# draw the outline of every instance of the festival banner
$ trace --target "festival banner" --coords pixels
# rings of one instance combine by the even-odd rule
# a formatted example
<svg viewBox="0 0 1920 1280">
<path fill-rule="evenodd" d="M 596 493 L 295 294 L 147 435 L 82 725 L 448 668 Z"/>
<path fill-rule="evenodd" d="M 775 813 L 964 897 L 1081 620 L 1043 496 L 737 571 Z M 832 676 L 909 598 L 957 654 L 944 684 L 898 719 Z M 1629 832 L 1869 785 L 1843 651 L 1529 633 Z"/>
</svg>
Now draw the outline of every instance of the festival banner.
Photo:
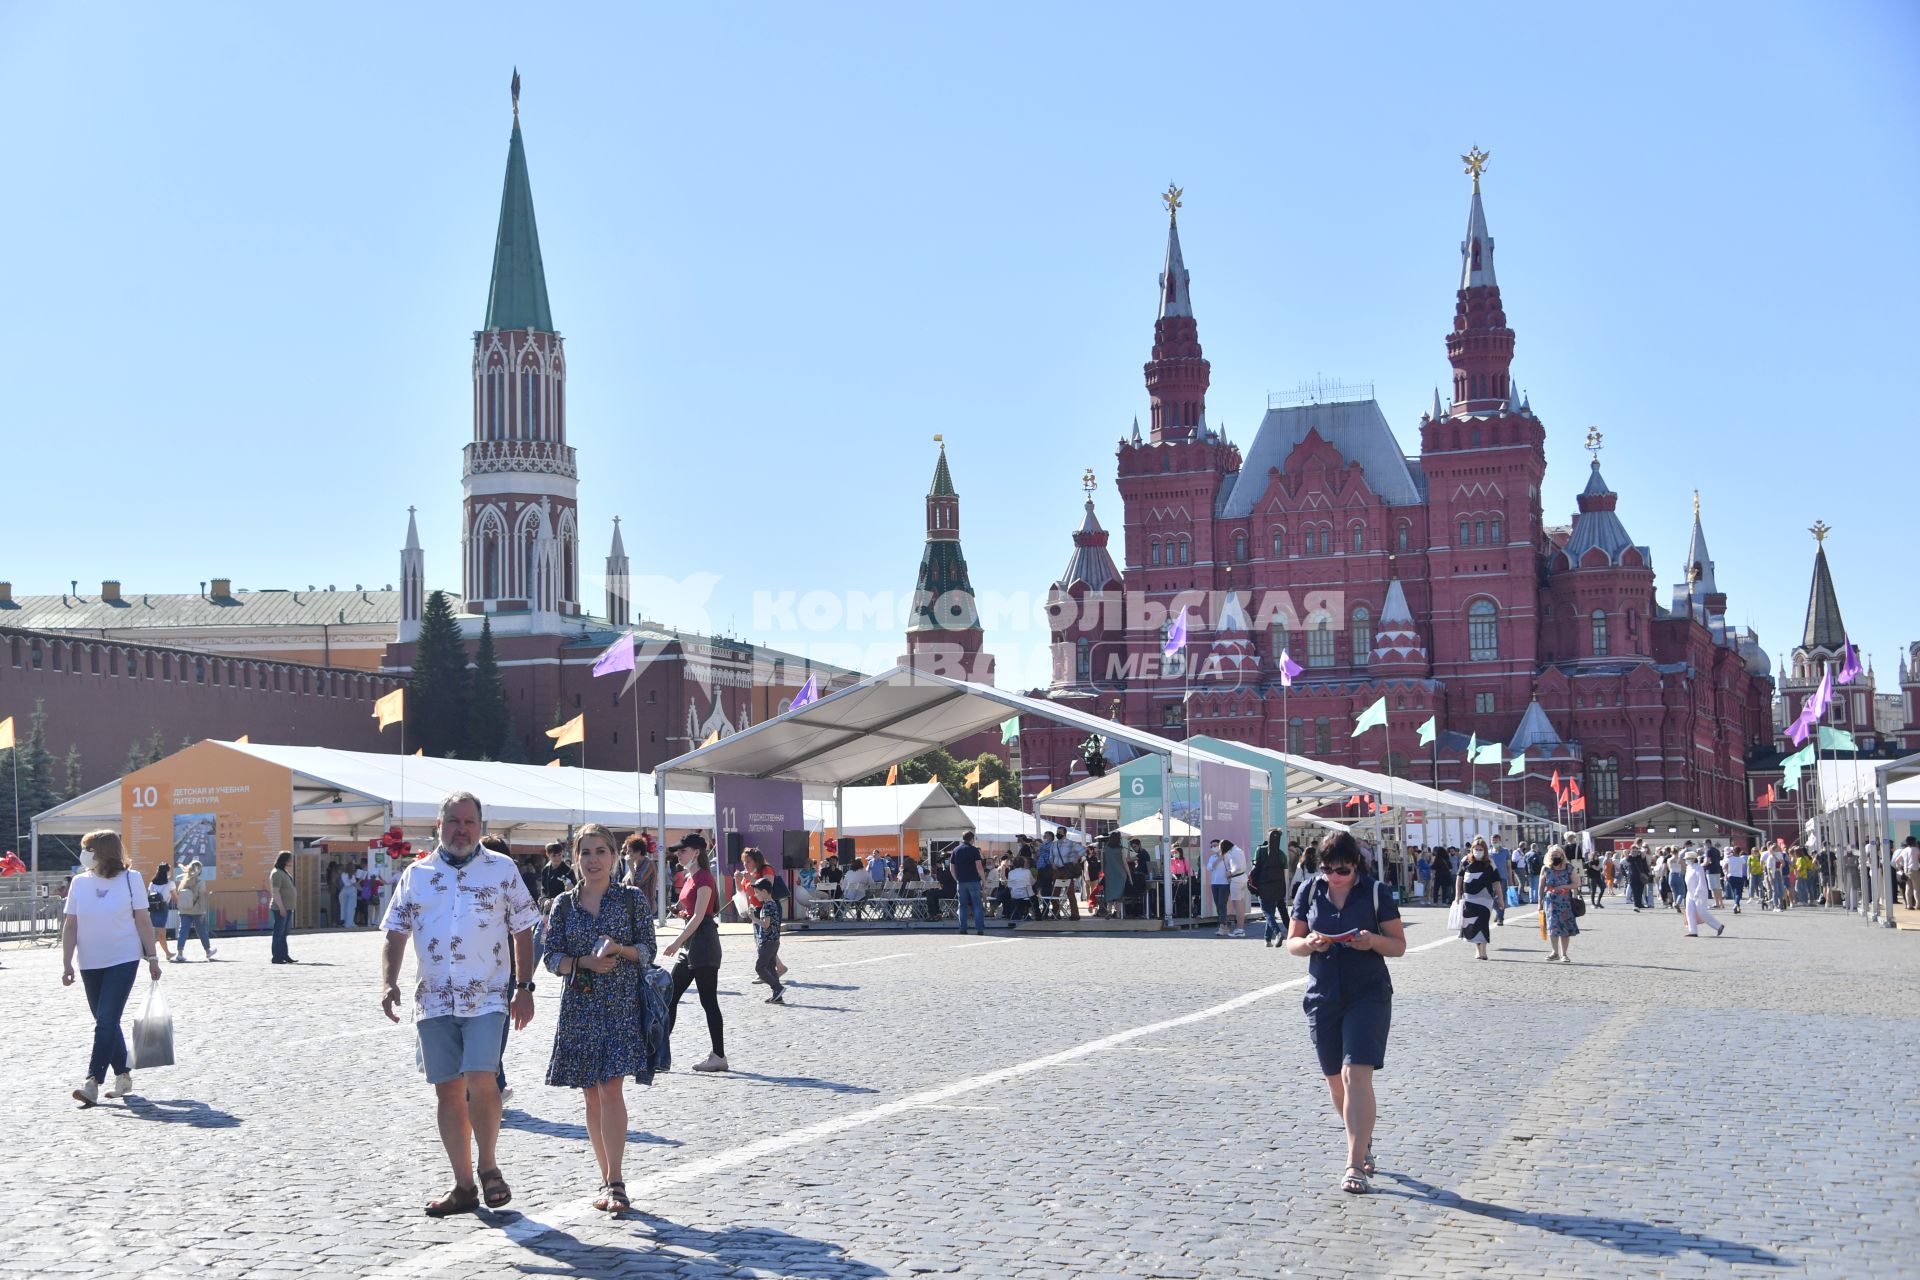
<svg viewBox="0 0 1920 1280">
<path fill-rule="evenodd" d="M 1201 808 L 1199 825 L 1203 848 L 1220 839 L 1228 839 L 1251 855 L 1253 847 L 1250 776 L 1246 770 L 1229 765 L 1202 761 L 1200 765 Z"/>
<path fill-rule="evenodd" d="M 198 859 L 210 888 L 216 928 L 267 928 L 267 880 L 278 851 L 292 847 L 292 774 L 287 768 L 207 740 L 121 778 L 122 827 L 130 863 L 149 878 L 161 862 L 178 868 Z"/>
<path fill-rule="evenodd" d="M 758 848 L 767 858 L 769 867 L 777 871 L 786 870 L 782 863 L 783 831 L 805 828 L 805 810 L 800 782 L 721 775 L 714 776 L 715 833 L 718 845 L 716 861 L 722 871 L 729 874 L 736 868 L 724 865 L 727 832 L 739 832 L 743 847 Z"/>
</svg>

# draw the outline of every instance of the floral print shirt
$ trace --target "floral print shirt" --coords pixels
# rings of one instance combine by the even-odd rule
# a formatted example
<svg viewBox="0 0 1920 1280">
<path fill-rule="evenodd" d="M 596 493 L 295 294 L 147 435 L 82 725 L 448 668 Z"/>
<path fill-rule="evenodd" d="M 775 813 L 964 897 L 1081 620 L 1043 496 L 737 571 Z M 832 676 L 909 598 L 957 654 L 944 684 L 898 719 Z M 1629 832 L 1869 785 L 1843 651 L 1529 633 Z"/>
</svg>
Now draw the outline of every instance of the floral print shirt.
<svg viewBox="0 0 1920 1280">
<path fill-rule="evenodd" d="M 418 969 L 414 1009 L 415 1021 L 444 1016 L 470 1017 L 508 1010 L 511 993 L 511 935 L 532 928 L 539 914 L 513 859 L 481 848 L 465 866 L 454 868 L 438 851 L 402 870 L 383 921 L 384 930 L 411 935 Z"/>
</svg>

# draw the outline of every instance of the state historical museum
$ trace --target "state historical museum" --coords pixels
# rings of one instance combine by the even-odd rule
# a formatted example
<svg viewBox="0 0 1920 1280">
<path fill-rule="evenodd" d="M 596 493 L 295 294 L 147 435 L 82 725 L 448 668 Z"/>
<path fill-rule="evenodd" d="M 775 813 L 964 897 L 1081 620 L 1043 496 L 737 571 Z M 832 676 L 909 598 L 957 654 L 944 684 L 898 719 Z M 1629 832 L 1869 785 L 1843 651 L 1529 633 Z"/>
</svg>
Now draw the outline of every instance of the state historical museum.
<svg viewBox="0 0 1920 1280">
<path fill-rule="evenodd" d="M 1775 740 L 1770 663 L 1751 631 L 1730 627 L 1696 507 L 1682 580 L 1661 604 L 1650 550 L 1630 536 L 1600 467 L 1598 431 L 1587 435 L 1594 459 L 1565 526 L 1545 513 L 1545 424 L 1510 380 L 1516 337 L 1503 306 L 1480 188 L 1484 153 L 1466 156 L 1473 183 L 1451 325 L 1444 338 L 1452 393 L 1419 417 L 1417 452 L 1405 452 L 1370 391 L 1274 399 L 1245 453 L 1207 422 L 1209 378 L 1178 233 L 1179 190 L 1168 190 L 1169 232 L 1151 355 L 1144 368 L 1151 420 L 1118 442 L 1116 479 L 1124 510 L 1118 558 L 1089 498 L 1066 571 L 1052 586 L 1053 699 L 1177 738 L 1198 732 L 1476 792 L 1544 816 L 1556 811 L 1552 775 L 1580 779 L 1592 821 L 1665 800 L 1736 818 L 1748 813 L 1747 754 Z M 1035 728 L 1021 735 L 1027 795 L 1084 774 L 1076 734 Z M 1463 763 L 1470 738 L 1527 756 L 1525 776 Z M 1384 694 L 1390 709 L 1389 733 L 1349 737 L 1358 714 Z M 1181 656 L 1162 657 L 1167 625 L 1186 607 L 1190 639 Z M 1433 716 L 1441 732 L 1432 746 L 1418 745 L 1418 727 Z M 1288 688 L 1280 677 L 1283 652 L 1303 669 Z"/>
</svg>

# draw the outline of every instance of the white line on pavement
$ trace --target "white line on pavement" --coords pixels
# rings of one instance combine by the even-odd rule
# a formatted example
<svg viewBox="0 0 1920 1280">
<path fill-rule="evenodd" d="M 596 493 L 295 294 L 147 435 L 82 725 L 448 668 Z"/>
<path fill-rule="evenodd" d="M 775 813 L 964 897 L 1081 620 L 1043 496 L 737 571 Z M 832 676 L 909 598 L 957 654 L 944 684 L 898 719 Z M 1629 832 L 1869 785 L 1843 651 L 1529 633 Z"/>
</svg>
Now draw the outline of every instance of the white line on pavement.
<svg viewBox="0 0 1920 1280">
<path fill-rule="evenodd" d="M 644 1205 L 661 1191 L 723 1172 L 764 1162 L 784 1151 L 813 1144 L 912 1110 L 935 1108 L 953 1099 L 1085 1058 L 1135 1040 L 1220 1017 L 1286 991 L 1303 987 L 1308 979 L 1303 976 L 1247 992 L 1207 1008 L 1107 1035 L 1057 1052 L 782 1132 L 632 1181 L 629 1193 L 634 1203 Z M 410 1259 L 370 1274 L 369 1280 L 398 1280 L 447 1271 L 462 1273 L 499 1243 L 500 1235 L 482 1234 L 430 1249 Z M 519 1244 L 598 1213 L 576 1199 L 546 1211 L 540 1220 L 525 1214 L 503 1225 L 500 1233 Z M 1452 933 L 1408 950 L 1409 955 L 1460 940 Z"/>
<path fill-rule="evenodd" d="M 964 944 L 959 944 L 949 949 L 963 949 L 994 945 L 1001 945 L 1023 941 L 1019 938 L 1003 938 L 1005 939 L 990 940 Z"/>
<path fill-rule="evenodd" d="M 808 971 L 820 970 L 869 964 L 888 960 L 911 957 L 918 953 L 893 953 L 886 955 L 857 960 L 807 966 Z"/>
</svg>

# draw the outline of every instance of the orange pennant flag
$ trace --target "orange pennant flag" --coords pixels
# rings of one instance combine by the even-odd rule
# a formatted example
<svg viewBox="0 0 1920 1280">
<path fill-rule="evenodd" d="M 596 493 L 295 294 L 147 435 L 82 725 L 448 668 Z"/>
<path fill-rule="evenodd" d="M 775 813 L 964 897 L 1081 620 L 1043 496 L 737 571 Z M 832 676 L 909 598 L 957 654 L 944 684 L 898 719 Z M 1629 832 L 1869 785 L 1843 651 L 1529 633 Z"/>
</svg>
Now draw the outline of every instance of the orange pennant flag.
<svg viewBox="0 0 1920 1280">
<path fill-rule="evenodd" d="M 546 767 L 560 767 L 560 761 L 556 759 L 556 760 L 549 761 Z"/>
<path fill-rule="evenodd" d="M 981 768 L 977 763 L 972 770 L 966 774 L 964 780 L 967 785 L 977 787 L 981 781 Z"/>
<path fill-rule="evenodd" d="M 10 716 L 0 722 L 0 750 L 10 750 L 15 748 L 16 744 L 14 718 Z"/>
<path fill-rule="evenodd" d="M 980 788 L 977 793 L 978 799 L 998 798 L 1000 791 L 1000 782 L 996 780 Z"/>
<path fill-rule="evenodd" d="M 417 748 L 413 755 L 419 757 L 424 755 L 424 748 Z"/>
<path fill-rule="evenodd" d="M 1036 801 L 1044 798 L 1048 795 L 1052 793 L 1054 789 L 1053 785 L 1049 783 L 1040 791 L 1035 796 Z"/>
<path fill-rule="evenodd" d="M 564 724 L 546 731 L 547 736 L 553 739 L 553 746 L 555 750 L 570 745 L 584 743 L 584 712 Z"/>
<path fill-rule="evenodd" d="M 246 744 L 250 743 L 250 735 L 243 734 L 234 740 L 235 744 Z"/>
<path fill-rule="evenodd" d="M 1775 789 L 1772 783 L 1768 783 L 1763 793 L 1758 797 L 1756 802 L 1758 807 L 1770 807 L 1776 797 Z"/>
<path fill-rule="evenodd" d="M 896 785 L 898 778 L 899 767 L 897 763 L 889 767 L 885 785 L 889 786 Z"/>
<path fill-rule="evenodd" d="M 404 722 L 404 696 L 405 692 L 404 687 L 395 689 L 375 702 L 372 716 L 377 719 L 379 729 L 383 731 L 392 724 Z"/>
<path fill-rule="evenodd" d="M 711 733 L 702 741 L 702 747 L 713 745 L 720 740 L 720 735 L 717 728 L 709 732 Z"/>
</svg>

